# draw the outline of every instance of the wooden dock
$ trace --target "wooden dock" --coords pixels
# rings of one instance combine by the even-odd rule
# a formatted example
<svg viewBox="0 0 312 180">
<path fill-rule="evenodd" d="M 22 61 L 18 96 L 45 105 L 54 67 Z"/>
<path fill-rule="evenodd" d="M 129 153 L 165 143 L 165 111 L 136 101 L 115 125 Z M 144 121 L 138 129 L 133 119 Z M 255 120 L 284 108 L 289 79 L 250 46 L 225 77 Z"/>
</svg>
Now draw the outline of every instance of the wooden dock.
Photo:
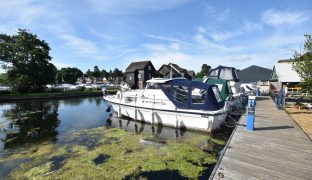
<svg viewBox="0 0 312 180">
<path fill-rule="evenodd" d="M 210 179 L 243 179 L 241 180 L 250 179 L 312 179 L 312 142 L 300 128 L 288 115 L 284 110 L 277 110 L 273 101 L 268 97 L 257 97 L 256 103 L 255 120 L 255 130 L 252 132 L 248 132 L 245 127 L 246 121 L 246 116 L 242 117 L 229 142 L 225 152 L 217 164 L 213 173 Z"/>
</svg>

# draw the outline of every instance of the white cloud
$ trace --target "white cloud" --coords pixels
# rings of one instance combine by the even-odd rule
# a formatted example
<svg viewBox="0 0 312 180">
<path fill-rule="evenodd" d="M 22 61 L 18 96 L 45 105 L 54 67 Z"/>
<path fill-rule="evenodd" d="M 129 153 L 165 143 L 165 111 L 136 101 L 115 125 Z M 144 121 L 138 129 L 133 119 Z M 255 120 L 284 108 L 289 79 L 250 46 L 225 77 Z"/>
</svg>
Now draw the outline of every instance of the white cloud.
<svg viewBox="0 0 312 180">
<path fill-rule="evenodd" d="M 96 36 L 106 41 L 112 41 L 117 40 L 117 38 L 113 36 L 102 33 L 96 30 L 97 29 L 90 28 L 90 32 L 94 34 Z"/>
<path fill-rule="evenodd" d="M 195 42 L 196 42 L 200 49 L 207 51 L 209 49 L 225 51 L 237 51 L 241 49 L 242 48 L 238 46 L 232 47 L 227 47 L 221 44 L 215 43 L 206 38 L 204 34 L 200 33 L 196 33 L 193 38 Z"/>
<path fill-rule="evenodd" d="M 228 32 L 224 33 L 220 32 L 215 32 L 209 33 L 210 37 L 215 41 L 218 42 L 222 42 L 229 39 L 241 34 L 241 32 L 237 31 L 235 32 Z"/>
<path fill-rule="evenodd" d="M 248 55 L 242 55 L 240 56 L 236 56 L 231 58 L 231 61 L 242 62 L 251 61 L 252 59 L 252 57 Z"/>
<path fill-rule="evenodd" d="M 198 33 L 202 33 L 208 36 L 213 40 L 216 42 L 223 42 L 227 40 L 232 39 L 238 36 L 243 35 L 246 33 L 253 33 L 256 31 L 261 31 L 262 29 L 262 24 L 260 23 L 252 22 L 248 21 L 244 21 L 244 22 L 237 25 L 233 28 L 233 27 L 226 28 L 229 30 L 225 32 L 220 31 L 222 30 L 214 29 L 207 30 L 205 29 L 201 29 L 197 28 Z M 233 30 L 230 29 L 235 29 Z M 200 27 L 202 27 L 201 25 Z"/>
<path fill-rule="evenodd" d="M 206 33 L 206 29 L 202 26 L 199 26 L 197 29 L 198 32 L 201 33 Z"/>
<path fill-rule="evenodd" d="M 165 0 L 130 0 L 126 1 L 122 0 L 88 0 L 88 1 L 93 8 L 98 12 L 105 14 L 118 15 L 127 15 L 138 14 L 142 14 L 150 12 L 165 10 L 173 9 L 179 7 L 180 7 L 194 0 L 169 0 L 171 1 Z"/>
<path fill-rule="evenodd" d="M 98 48 L 96 44 L 94 42 L 80 38 L 71 34 L 62 34 L 64 35 L 60 35 L 60 38 L 64 40 L 66 42 L 65 45 L 72 49 L 75 53 L 76 51 L 76 55 L 82 57 L 87 57 L 92 58 L 96 60 L 105 60 L 104 56 Z"/>
<path fill-rule="evenodd" d="M 284 25 L 292 26 L 303 23 L 304 22 L 310 18 L 307 16 L 302 12 L 295 12 L 283 11 L 279 11 L 274 9 L 270 9 L 265 11 L 261 14 L 261 19 L 264 24 L 271 26 L 276 27 Z"/>
</svg>

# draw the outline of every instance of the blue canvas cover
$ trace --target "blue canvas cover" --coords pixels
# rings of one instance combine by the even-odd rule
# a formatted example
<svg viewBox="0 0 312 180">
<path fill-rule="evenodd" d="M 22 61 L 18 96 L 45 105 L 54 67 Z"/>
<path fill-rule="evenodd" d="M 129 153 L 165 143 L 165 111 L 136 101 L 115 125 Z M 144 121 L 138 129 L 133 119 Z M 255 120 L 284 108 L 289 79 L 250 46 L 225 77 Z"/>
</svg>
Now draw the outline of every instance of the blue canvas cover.
<svg viewBox="0 0 312 180">
<path fill-rule="evenodd" d="M 221 97 L 220 93 L 216 85 L 207 84 L 200 82 L 195 81 L 191 81 L 184 79 L 175 79 L 166 82 L 166 83 L 160 84 L 160 89 L 163 91 L 170 101 L 172 101 L 175 106 L 180 109 L 188 109 L 203 110 L 207 110 L 212 111 L 221 109 L 224 105 L 224 101 Z M 199 90 L 195 93 L 194 89 Z"/>
</svg>

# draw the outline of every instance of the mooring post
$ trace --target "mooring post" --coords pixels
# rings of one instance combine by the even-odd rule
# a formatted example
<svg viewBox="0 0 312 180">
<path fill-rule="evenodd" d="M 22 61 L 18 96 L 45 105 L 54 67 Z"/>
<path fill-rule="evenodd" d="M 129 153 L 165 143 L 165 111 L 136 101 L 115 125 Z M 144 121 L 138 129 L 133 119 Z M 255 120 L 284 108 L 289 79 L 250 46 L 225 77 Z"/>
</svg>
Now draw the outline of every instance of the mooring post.
<svg viewBox="0 0 312 180">
<path fill-rule="evenodd" d="M 246 129 L 249 131 L 253 131 L 254 129 L 255 113 L 256 97 L 254 96 L 248 96 L 248 101 L 247 112 L 247 116 Z"/>
<path fill-rule="evenodd" d="M 260 88 L 258 86 L 256 89 L 256 96 L 260 96 Z"/>
</svg>

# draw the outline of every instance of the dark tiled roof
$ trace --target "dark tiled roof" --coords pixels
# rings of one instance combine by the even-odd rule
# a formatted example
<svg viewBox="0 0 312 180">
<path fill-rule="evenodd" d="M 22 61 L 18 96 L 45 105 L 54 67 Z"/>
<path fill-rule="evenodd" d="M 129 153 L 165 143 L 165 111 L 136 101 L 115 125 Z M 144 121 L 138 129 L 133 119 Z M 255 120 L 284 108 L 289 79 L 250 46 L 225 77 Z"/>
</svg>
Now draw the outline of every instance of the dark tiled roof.
<svg viewBox="0 0 312 180">
<path fill-rule="evenodd" d="M 170 66 L 170 64 L 171 64 L 173 68 L 177 70 L 179 72 L 185 71 L 185 69 L 181 68 L 176 64 L 173 63 L 169 63 L 168 66 Z"/>
<path fill-rule="evenodd" d="M 134 72 L 136 70 L 142 70 L 150 63 L 152 62 L 150 61 L 140 61 L 136 62 L 133 62 L 127 67 L 125 72 Z"/>
<path fill-rule="evenodd" d="M 195 72 L 192 70 L 188 70 L 187 73 L 192 77 L 196 76 L 195 75 Z"/>
<path fill-rule="evenodd" d="M 269 80 L 273 70 L 265 68 L 254 65 L 237 72 L 238 77 L 242 83 L 245 83 L 256 82 L 260 80 Z"/>
</svg>

